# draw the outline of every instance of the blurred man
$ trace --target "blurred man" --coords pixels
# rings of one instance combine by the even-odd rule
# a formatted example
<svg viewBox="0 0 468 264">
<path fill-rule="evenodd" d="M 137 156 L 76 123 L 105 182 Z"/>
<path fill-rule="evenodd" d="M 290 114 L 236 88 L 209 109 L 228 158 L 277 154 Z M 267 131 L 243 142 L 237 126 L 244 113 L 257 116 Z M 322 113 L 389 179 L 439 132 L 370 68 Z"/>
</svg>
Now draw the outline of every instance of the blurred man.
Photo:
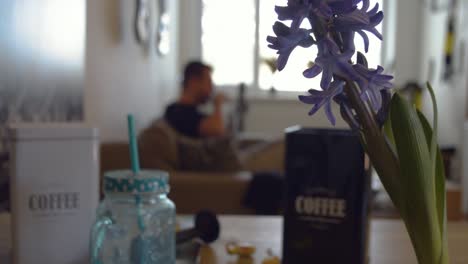
<svg viewBox="0 0 468 264">
<path fill-rule="evenodd" d="M 223 94 L 216 94 L 213 98 L 213 85 L 211 77 L 212 68 L 200 62 L 190 62 L 185 66 L 181 94 L 178 100 L 167 107 L 165 114 L 165 118 L 172 127 L 180 133 L 186 136 L 194 138 L 219 137 L 224 136 L 226 132 L 222 114 L 222 108 L 225 98 Z M 198 107 L 208 102 L 212 97 L 214 109 L 211 115 L 204 114 L 199 111 Z"/>
</svg>

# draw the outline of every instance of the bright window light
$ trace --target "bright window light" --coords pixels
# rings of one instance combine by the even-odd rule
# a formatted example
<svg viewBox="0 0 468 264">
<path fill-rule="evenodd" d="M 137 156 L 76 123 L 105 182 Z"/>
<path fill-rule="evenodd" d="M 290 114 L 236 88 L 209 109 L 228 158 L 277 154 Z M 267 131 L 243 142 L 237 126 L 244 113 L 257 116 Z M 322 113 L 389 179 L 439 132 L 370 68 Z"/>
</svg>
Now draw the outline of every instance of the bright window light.
<svg viewBox="0 0 468 264">
<path fill-rule="evenodd" d="M 269 48 L 266 39 L 268 35 L 274 35 L 272 26 L 277 19 L 277 15 L 274 10 L 275 5 L 285 6 L 288 0 L 259 0 L 259 9 L 258 40 L 255 39 L 255 23 L 256 19 L 255 0 L 240 0 L 236 1 L 226 0 L 203 0 L 202 37 L 202 59 L 214 66 L 214 82 L 219 85 L 235 85 L 241 82 L 249 84 L 256 83 L 261 90 L 268 90 L 272 88 L 279 91 L 303 92 L 312 89 L 320 89 L 320 75 L 312 79 L 307 79 L 302 76 L 302 72 L 307 68 L 309 63 L 316 57 L 317 51 L 316 47 L 306 48 L 299 47 L 294 50 L 289 59 L 286 67 L 282 72 L 272 71 L 267 62 L 277 58 L 276 51 Z M 374 68 L 381 63 L 381 41 L 369 32 L 370 46 L 369 51 L 366 55 L 370 67 Z M 364 46 L 362 38 L 356 33 L 355 41 L 357 50 L 364 53 Z M 378 2 L 381 10 L 383 0 L 371 0 L 371 7 Z M 302 27 L 310 27 L 308 21 L 304 21 Z M 254 67 L 258 67 L 258 77 L 254 73 Z M 379 25 L 377 29 L 380 33 L 383 27 Z M 258 50 L 253 46 L 258 43 Z M 257 60 L 259 65 L 254 65 Z"/>
<path fill-rule="evenodd" d="M 217 85 L 236 84 L 243 82 L 248 84 L 252 84 L 254 79 L 254 64 L 256 19 L 255 4 L 255 0 L 203 0 L 202 33 L 202 54 L 203 60 L 214 67 L 213 80 Z"/>
</svg>

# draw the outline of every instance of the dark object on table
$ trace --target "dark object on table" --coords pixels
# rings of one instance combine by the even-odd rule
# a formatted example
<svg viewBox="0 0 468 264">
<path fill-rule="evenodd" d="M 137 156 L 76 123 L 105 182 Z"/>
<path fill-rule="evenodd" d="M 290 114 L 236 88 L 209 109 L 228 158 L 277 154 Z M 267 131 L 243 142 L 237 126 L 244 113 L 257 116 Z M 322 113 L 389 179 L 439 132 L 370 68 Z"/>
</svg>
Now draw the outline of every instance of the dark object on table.
<svg viewBox="0 0 468 264">
<path fill-rule="evenodd" d="M 10 196 L 9 179 L 9 178 L 4 177 L 0 177 L 0 212 L 7 211 L 11 210 L 10 209 L 10 204 L 9 200 Z"/>
<path fill-rule="evenodd" d="M 286 141 L 286 205 L 284 223 L 283 264 L 309 264 L 312 259 L 314 263 L 331 263 L 364 264 L 366 260 L 368 217 L 368 204 L 370 192 L 370 177 L 366 176 L 364 168 L 364 153 L 358 137 L 349 130 L 304 129 L 296 128 L 288 131 Z"/>
<path fill-rule="evenodd" d="M 5 153 L 0 153 L 0 212 L 7 210 L 7 212 L 10 208 L 9 200 L 10 196 L 9 180 L 8 171 L 9 170 L 8 165 L 9 158 L 8 153 L 4 152 Z"/>
<path fill-rule="evenodd" d="M 176 243 L 179 244 L 189 241 L 196 238 L 200 238 L 204 243 L 210 243 L 218 239 L 220 231 L 220 227 L 219 222 L 215 214 L 211 212 L 207 211 L 199 211 L 195 216 L 195 227 L 193 228 L 184 230 L 177 232 L 176 237 Z"/>
<path fill-rule="evenodd" d="M 280 173 L 274 172 L 255 172 L 243 201 L 244 206 L 254 209 L 257 215 L 279 215 L 282 209 L 285 179 Z"/>
</svg>

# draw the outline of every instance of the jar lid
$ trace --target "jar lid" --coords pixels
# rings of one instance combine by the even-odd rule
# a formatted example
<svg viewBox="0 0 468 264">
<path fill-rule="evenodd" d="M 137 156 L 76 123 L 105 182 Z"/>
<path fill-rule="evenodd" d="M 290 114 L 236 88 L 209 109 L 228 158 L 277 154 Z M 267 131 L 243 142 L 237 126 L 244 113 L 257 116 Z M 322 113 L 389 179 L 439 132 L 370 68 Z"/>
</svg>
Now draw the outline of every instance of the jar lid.
<svg viewBox="0 0 468 264">
<path fill-rule="evenodd" d="M 106 172 L 104 176 L 104 189 L 106 193 L 129 193 L 133 194 L 142 193 L 169 193 L 168 177 L 168 173 L 164 171 L 156 170 L 143 170 L 135 175 L 132 171 L 128 170 L 118 170 L 114 171 Z"/>
</svg>

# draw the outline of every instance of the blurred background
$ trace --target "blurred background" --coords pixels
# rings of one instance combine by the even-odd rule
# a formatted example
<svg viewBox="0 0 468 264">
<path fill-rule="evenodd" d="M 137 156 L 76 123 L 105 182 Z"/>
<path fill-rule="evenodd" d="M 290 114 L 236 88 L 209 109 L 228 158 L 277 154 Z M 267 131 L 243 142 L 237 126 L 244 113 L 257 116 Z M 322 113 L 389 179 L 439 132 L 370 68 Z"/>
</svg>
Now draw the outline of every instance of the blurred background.
<svg viewBox="0 0 468 264">
<path fill-rule="evenodd" d="M 298 102 L 297 96 L 320 86 L 317 78 L 310 80 L 302 77 L 302 72 L 315 56 L 314 50 L 298 48 L 294 51 L 285 70 L 279 73 L 275 68 L 275 52 L 267 47 L 266 37 L 272 34 L 272 26 L 276 18 L 273 6 L 286 4 L 286 0 L 73 0 L 2 0 L 0 12 L 0 151 L 1 173 L 5 176 L 7 165 L 5 123 L 17 121 L 38 122 L 84 122 L 99 127 L 102 143 L 125 141 L 127 134 L 124 119 L 128 112 L 134 113 L 139 131 L 162 115 L 167 104 L 176 99 L 180 91 L 181 71 L 189 60 L 201 60 L 213 66 L 213 84 L 231 98 L 223 111 L 233 133 L 245 137 L 268 138 L 281 138 L 285 128 L 295 125 L 314 127 L 331 127 L 322 111 L 310 118 L 307 114 L 309 107 Z M 444 150 L 447 175 L 450 185 L 459 194 L 458 203 L 462 204 L 461 191 L 468 192 L 468 157 L 462 154 L 468 150 L 468 128 L 465 124 L 468 117 L 466 103 L 468 84 L 467 52 L 468 26 L 468 2 L 459 0 L 371 0 L 371 7 L 377 2 L 385 14 L 384 22 L 378 27 L 384 37 L 383 43 L 372 35 L 367 57 L 371 66 L 382 65 L 388 74 L 395 74 L 394 84 L 431 118 L 432 108 L 424 83 L 429 80 L 435 89 L 439 107 L 439 144 Z M 356 37 L 358 49 L 363 50 L 362 38 Z M 464 195 L 464 210 L 468 212 L 468 196 Z M 346 124 L 338 119 L 337 128 L 345 128 Z M 373 186 L 378 190 L 380 185 L 376 181 Z"/>
</svg>

